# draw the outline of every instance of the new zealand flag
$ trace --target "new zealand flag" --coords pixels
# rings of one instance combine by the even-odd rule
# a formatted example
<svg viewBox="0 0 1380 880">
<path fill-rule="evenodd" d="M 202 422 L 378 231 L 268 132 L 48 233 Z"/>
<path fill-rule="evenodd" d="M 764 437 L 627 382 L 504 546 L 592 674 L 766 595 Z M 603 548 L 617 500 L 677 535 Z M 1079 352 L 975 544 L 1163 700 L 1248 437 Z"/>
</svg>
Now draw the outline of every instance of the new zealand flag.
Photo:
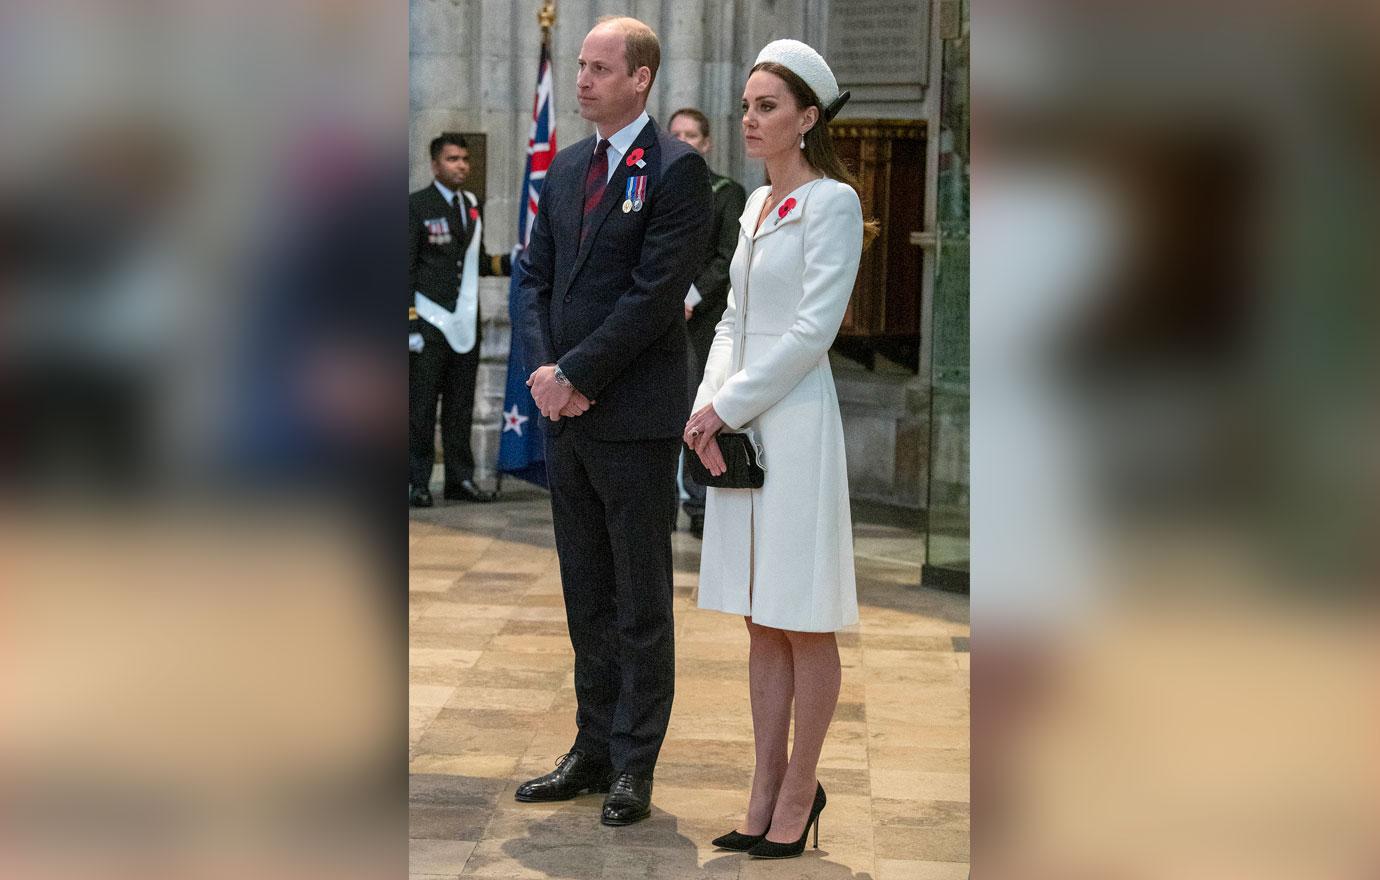
<svg viewBox="0 0 1380 880">
<path fill-rule="evenodd" d="M 527 377 L 538 365 L 528 363 L 521 336 L 517 331 L 520 309 L 521 260 L 515 259 L 512 266 L 509 305 L 512 328 L 503 418 L 497 466 L 498 471 L 547 487 L 542 434 L 535 404 L 525 383 Z M 556 154 L 555 119 L 552 105 L 553 87 L 549 48 L 545 39 L 542 44 L 532 123 L 522 189 L 525 204 L 518 214 L 518 243 L 524 250 L 528 244 L 547 170 Z"/>
</svg>

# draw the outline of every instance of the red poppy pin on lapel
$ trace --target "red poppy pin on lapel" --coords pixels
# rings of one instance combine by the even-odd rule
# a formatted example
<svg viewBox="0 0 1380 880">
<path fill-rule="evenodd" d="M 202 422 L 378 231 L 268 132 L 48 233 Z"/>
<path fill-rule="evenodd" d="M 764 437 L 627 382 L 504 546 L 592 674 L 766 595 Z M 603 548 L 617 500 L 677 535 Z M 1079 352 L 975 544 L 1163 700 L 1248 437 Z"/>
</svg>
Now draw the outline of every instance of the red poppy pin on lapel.
<svg viewBox="0 0 1380 880">
<path fill-rule="evenodd" d="M 479 213 L 478 209 L 474 207 L 470 207 L 468 213 L 471 221 L 477 221 L 479 218 Z"/>
<path fill-rule="evenodd" d="M 645 167 L 645 163 L 643 159 L 644 152 L 642 148 L 634 148 L 628 155 L 625 160 L 625 165 L 631 167 L 635 165 L 639 168 Z"/>
<path fill-rule="evenodd" d="M 797 201 L 793 198 L 788 198 L 779 208 L 778 213 L 779 219 L 784 219 L 791 210 L 795 207 Z"/>
</svg>

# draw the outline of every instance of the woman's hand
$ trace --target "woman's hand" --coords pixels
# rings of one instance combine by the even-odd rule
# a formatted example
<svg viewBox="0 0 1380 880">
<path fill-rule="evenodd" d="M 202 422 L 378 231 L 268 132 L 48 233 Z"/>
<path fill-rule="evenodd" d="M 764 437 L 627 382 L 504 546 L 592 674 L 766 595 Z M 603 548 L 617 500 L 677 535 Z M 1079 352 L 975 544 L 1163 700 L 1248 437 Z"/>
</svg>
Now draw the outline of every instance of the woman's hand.
<svg viewBox="0 0 1380 880">
<path fill-rule="evenodd" d="M 717 442 L 709 442 L 704 450 L 697 453 L 701 461 L 711 474 L 716 477 L 722 475 L 726 470 L 726 464 L 721 450 Z"/>
<path fill-rule="evenodd" d="M 718 476 L 725 472 L 726 466 L 720 449 L 714 438 L 726 426 L 710 403 L 692 415 L 686 425 L 683 436 L 684 441 L 699 457 L 711 474 Z"/>
</svg>

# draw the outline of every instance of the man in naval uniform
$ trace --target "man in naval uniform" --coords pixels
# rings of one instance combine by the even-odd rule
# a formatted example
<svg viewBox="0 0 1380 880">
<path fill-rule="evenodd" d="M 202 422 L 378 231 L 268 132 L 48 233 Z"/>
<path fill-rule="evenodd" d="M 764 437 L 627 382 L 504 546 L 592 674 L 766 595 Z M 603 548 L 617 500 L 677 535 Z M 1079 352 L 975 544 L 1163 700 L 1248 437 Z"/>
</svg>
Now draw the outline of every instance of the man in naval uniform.
<svg viewBox="0 0 1380 880">
<path fill-rule="evenodd" d="M 412 507 L 430 507 L 433 503 L 429 487 L 434 460 L 437 401 L 441 402 L 441 427 L 445 469 L 444 498 L 474 502 L 492 502 L 495 493 L 481 490 L 474 482 L 474 461 L 470 438 L 481 334 L 477 277 L 511 274 L 510 256 L 488 256 L 482 243 L 482 207 L 473 193 L 460 189 L 469 171 L 469 151 L 463 136 L 446 132 L 429 143 L 433 183 L 409 196 L 409 499 Z"/>
</svg>

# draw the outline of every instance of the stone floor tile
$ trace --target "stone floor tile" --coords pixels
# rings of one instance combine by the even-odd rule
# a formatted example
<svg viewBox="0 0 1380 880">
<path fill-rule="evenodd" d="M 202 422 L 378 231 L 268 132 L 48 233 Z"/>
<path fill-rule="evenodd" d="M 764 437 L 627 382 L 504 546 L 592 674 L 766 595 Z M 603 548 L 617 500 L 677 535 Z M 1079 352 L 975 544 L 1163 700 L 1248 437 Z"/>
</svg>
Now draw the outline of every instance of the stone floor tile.
<svg viewBox="0 0 1380 880">
<path fill-rule="evenodd" d="M 939 773 L 902 770 L 887 770 L 873 775 L 871 792 L 873 797 L 898 800 L 942 800 L 965 801 L 970 800 L 969 773 Z"/>
<path fill-rule="evenodd" d="M 511 779 L 520 758 L 513 756 L 490 755 L 484 754 L 446 755 L 426 754 L 413 758 L 409 766 L 410 773 L 464 776 L 505 780 Z"/>
<path fill-rule="evenodd" d="M 530 729 L 484 729 L 461 723 L 437 724 L 433 722 L 416 745 L 416 754 L 458 755 L 463 754 L 481 754 L 520 757 L 527 749 L 533 735 Z"/>
<path fill-rule="evenodd" d="M 455 583 L 456 577 L 442 575 L 410 574 L 409 579 L 409 593 L 423 592 L 428 593 L 444 593 Z"/>
<path fill-rule="evenodd" d="M 950 670 L 957 666 L 957 655 L 950 652 L 943 652 L 871 648 L 864 638 L 862 649 L 865 653 L 867 668 L 897 667 L 902 668 L 932 668 Z"/>
<path fill-rule="evenodd" d="M 492 809 L 481 807 L 414 806 L 409 809 L 409 830 L 411 838 L 437 839 L 457 842 L 468 840 L 472 841 L 483 836 L 485 829 L 492 817 Z"/>
<path fill-rule="evenodd" d="M 521 837 L 509 839 L 490 838 L 479 842 L 467 861 L 461 876 L 499 878 L 506 880 L 541 880 L 545 878 L 561 878 L 565 880 L 602 880 L 607 846 L 588 838 L 577 841 L 552 839 L 540 820 L 527 829 L 529 833 Z"/>
<path fill-rule="evenodd" d="M 568 634 L 540 636 L 525 636 L 499 634 L 492 639 L 490 646 L 495 650 L 519 653 L 539 653 L 552 654 L 570 658 L 573 663 L 573 651 Z"/>
<path fill-rule="evenodd" d="M 530 689 L 554 691 L 560 688 L 569 676 L 568 671 L 559 669 L 538 670 L 511 668 L 495 668 L 479 663 L 463 671 L 456 679 L 459 686 L 516 689 Z"/>
<path fill-rule="evenodd" d="M 966 862 L 969 858 L 969 833 L 967 828 L 887 826 L 876 829 L 874 833 L 875 850 L 878 858 L 939 861 L 944 862 Z"/>
<path fill-rule="evenodd" d="M 687 840 L 683 846 L 647 848 L 615 847 L 610 849 L 605 858 L 603 877 L 607 880 L 688 880 L 695 877 L 711 878 L 711 880 L 733 880 L 739 876 L 740 859 L 724 859 L 712 850 L 705 856 Z"/>
<path fill-rule="evenodd" d="M 893 769 L 932 772 L 945 772 L 970 773 L 970 755 L 967 747 L 949 749 L 917 747 L 875 747 L 870 750 L 869 761 L 874 768 L 885 770 Z"/>
<path fill-rule="evenodd" d="M 807 848 L 804 854 L 798 858 L 774 861 L 745 858 L 741 863 L 739 875 L 740 880 L 869 880 L 875 876 L 875 858 L 870 852 L 845 850 L 835 847 L 826 846 L 822 838 L 820 849 Z"/>
<path fill-rule="evenodd" d="M 478 711 L 506 710 L 518 712 L 541 712 L 548 708 L 556 697 L 555 691 L 527 688 L 474 687 L 462 684 L 456 687 L 455 692 L 447 703 L 447 710 L 471 709 Z"/>
<path fill-rule="evenodd" d="M 660 754 L 659 763 L 669 761 L 692 764 L 700 762 L 711 764 L 727 764 L 751 769 L 753 761 L 753 749 L 750 742 L 727 740 L 712 738 L 672 737 L 668 735 Z M 703 730 L 702 734 L 712 732 Z"/>
<path fill-rule="evenodd" d="M 870 745 L 873 749 L 891 747 L 909 748 L 918 747 L 945 748 L 969 748 L 969 728 L 967 722 L 950 724 L 912 724 L 904 722 L 886 722 L 870 719 L 867 726 Z"/>
<path fill-rule="evenodd" d="M 409 689 L 409 705 L 415 707 L 443 707 L 455 689 L 452 686 L 411 685 Z"/>
<path fill-rule="evenodd" d="M 442 725 L 454 724 L 476 728 L 494 730 L 524 729 L 536 725 L 543 716 L 540 712 L 497 708 L 475 708 L 486 704 L 469 702 L 467 697 L 454 700 L 443 709 L 435 720 Z M 551 700 L 551 695 L 548 691 L 544 696 Z"/>
<path fill-rule="evenodd" d="M 474 667 L 478 669 L 493 669 L 504 670 L 515 669 L 538 670 L 559 670 L 564 672 L 570 669 L 573 664 L 573 653 L 567 648 L 567 654 L 519 652 L 495 648 L 486 649 Z"/>
<path fill-rule="evenodd" d="M 478 660 L 482 652 L 478 650 L 468 650 L 425 648 L 410 648 L 409 653 L 409 665 L 411 670 L 428 669 L 435 669 L 454 671 L 470 667 Z"/>
<path fill-rule="evenodd" d="M 915 827 L 968 829 L 970 817 L 970 805 L 963 801 L 945 801 L 899 800 L 875 797 L 872 801 L 873 819 L 877 827 Z"/>
<path fill-rule="evenodd" d="M 476 845 L 476 841 L 465 841 L 422 839 L 413 839 L 409 843 L 409 873 L 415 875 L 441 875 L 453 877 L 458 876 Z"/>
<path fill-rule="evenodd" d="M 863 678 L 866 685 L 893 685 L 918 687 L 933 686 L 945 686 L 957 689 L 966 687 L 969 679 L 968 673 L 960 667 L 959 657 L 967 655 L 945 654 L 942 662 L 932 665 L 875 666 L 868 663 L 863 671 Z"/>
<path fill-rule="evenodd" d="M 443 709 L 438 706 L 413 705 L 409 707 L 409 742 L 414 745 L 424 734 Z"/>
<path fill-rule="evenodd" d="M 969 864 L 926 861 L 878 859 L 879 874 L 876 880 L 969 880 L 970 871 Z"/>
<path fill-rule="evenodd" d="M 460 650 L 481 653 L 486 649 L 496 633 L 473 632 L 455 633 L 419 631 L 416 626 L 409 637 L 410 647 L 414 649 L 439 650 Z M 446 672 L 438 673 L 434 667 L 426 667 L 423 676 L 433 679 Z M 412 676 L 413 683 L 419 683 L 416 676 Z"/>
</svg>

